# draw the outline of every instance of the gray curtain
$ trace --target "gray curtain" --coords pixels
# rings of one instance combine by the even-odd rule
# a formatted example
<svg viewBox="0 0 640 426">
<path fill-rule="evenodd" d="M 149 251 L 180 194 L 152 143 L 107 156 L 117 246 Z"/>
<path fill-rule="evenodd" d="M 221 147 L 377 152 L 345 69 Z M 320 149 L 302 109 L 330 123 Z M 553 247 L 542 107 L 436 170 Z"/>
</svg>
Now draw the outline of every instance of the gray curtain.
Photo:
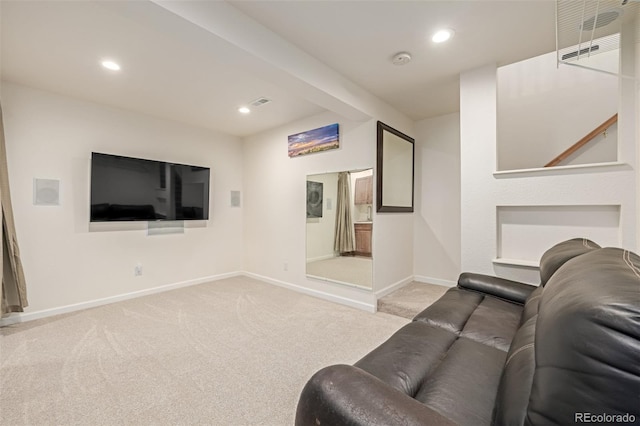
<svg viewBox="0 0 640 426">
<path fill-rule="evenodd" d="M 351 209 L 350 173 L 341 171 L 338 175 L 338 190 L 336 208 L 336 223 L 335 228 L 334 251 L 341 253 L 355 252 L 354 224 L 353 223 Z"/>
<path fill-rule="evenodd" d="M 22 312 L 24 307 L 28 306 L 26 294 L 26 283 L 20 258 L 10 194 L 9 182 L 2 110 L 0 105 L 0 196 L 2 223 L 2 285 L 0 289 L 1 309 L 0 314 L 4 315 L 13 312 Z"/>
</svg>

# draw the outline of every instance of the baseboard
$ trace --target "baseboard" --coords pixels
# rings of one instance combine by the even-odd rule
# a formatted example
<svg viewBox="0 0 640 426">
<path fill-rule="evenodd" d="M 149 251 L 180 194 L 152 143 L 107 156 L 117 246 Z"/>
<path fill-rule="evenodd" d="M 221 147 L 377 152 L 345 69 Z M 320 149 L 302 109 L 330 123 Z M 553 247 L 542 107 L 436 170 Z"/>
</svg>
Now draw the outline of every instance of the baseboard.
<svg viewBox="0 0 640 426">
<path fill-rule="evenodd" d="M 335 255 L 331 254 L 329 255 L 325 255 L 317 257 L 307 259 L 305 263 L 309 263 L 319 261 L 332 259 L 336 257 Z"/>
<path fill-rule="evenodd" d="M 414 281 L 424 283 L 432 284 L 447 287 L 455 287 L 457 286 L 457 282 L 453 281 L 435 278 L 422 276 L 414 276 Z"/>
<path fill-rule="evenodd" d="M 394 283 L 374 293 L 377 299 L 381 298 L 403 287 L 408 284 L 414 280 L 414 276 L 410 276 Z"/>
<path fill-rule="evenodd" d="M 73 312 L 135 298 L 176 289 L 205 283 L 242 275 L 240 272 L 233 272 L 222 274 L 199 278 L 137 291 L 79 303 L 54 308 L 31 312 L 18 313 L 14 313 L 4 318 L 0 318 L 0 327 L 44 318 L 56 315 Z"/>
<path fill-rule="evenodd" d="M 376 307 L 372 304 L 367 303 L 340 296 L 335 295 L 317 290 L 311 289 L 305 287 L 271 278 L 257 274 L 244 271 L 242 275 L 262 281 L 271 284 L 305 294 L 344 305 L 352 307 L 369 312 L 374 313 L 376 312 Z"/>
<path fill-rule="evenodd" d="M 0 327 L 21 323 L 91 308 L 175 289 L 186 287 L 238 276 L 245 276 L 284 288 L 369 312 L 375 313 L 377 308 L 374 304 L 359 301 L 286 282 L 274 279 L 257 274 L 241 271 L 243 272 L 234 272 L 199 278 L 142 290 L 64 306 L 32 312 L 13 313 L 6 317 L 0 319 Z M 408 277 L 389 286 L 375 293 L 377 299 L 405 285 L 412 281 L 413 277 Z"/>
</svg>

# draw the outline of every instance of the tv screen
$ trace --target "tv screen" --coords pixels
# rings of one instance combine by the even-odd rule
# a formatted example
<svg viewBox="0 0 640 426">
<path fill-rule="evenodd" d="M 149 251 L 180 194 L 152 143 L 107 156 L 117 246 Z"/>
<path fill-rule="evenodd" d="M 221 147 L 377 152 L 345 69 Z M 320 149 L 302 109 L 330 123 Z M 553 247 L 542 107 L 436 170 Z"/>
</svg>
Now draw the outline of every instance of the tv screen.
<svg viewBox="0 0 640 426">
<path fill-rule="evenodd" d="M 124 221 L 194 220 L 207 220 L 209 215 L 209 186 L 210 168 L 112 155 L 92 152 L 91 169 L 90 222 Z"/>
</svg>

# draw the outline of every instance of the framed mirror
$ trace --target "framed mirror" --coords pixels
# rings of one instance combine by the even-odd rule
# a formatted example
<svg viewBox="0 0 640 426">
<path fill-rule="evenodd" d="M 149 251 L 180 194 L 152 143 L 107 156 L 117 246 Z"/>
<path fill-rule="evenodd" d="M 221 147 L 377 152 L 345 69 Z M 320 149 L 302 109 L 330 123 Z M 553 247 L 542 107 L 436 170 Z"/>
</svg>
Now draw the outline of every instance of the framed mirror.
<svg viewBox="0 0 640 426">
<path fill-rule="evenodd" d="M 377 125 L 377 212 L 414 212 L 414 139 L 395 129 L 379 121 Z"/>
</svg>

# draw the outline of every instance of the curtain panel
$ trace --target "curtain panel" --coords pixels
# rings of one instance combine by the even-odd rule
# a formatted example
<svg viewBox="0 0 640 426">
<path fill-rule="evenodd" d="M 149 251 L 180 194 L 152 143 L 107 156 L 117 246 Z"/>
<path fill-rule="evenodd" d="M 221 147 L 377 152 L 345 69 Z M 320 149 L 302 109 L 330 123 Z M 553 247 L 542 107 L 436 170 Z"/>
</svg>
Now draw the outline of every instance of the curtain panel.
<svg viewBox="0 0 640 426">
<path fill-rule="evenodd" d="M 0 286 L 1 306 L 0 315 L 4 315 L 12 312 L 22 312 L 24 307 L 28 306 L 26 290 L 26 284 L 20 256 L 11 201 L 9 182 L 2 108 L 0 104 L 0 199 L 2 215 L 2 286 Z"/>
<path fill-rule="evenodd" d="M 355 252 L 355 234 L 351 210 L 350 181 L 350 173 L 341 171 L 338 175 L 338 190 L 336 208 L 337 207 L 334 244 L 334 251 L 341 253 Z"/>
</svg>

